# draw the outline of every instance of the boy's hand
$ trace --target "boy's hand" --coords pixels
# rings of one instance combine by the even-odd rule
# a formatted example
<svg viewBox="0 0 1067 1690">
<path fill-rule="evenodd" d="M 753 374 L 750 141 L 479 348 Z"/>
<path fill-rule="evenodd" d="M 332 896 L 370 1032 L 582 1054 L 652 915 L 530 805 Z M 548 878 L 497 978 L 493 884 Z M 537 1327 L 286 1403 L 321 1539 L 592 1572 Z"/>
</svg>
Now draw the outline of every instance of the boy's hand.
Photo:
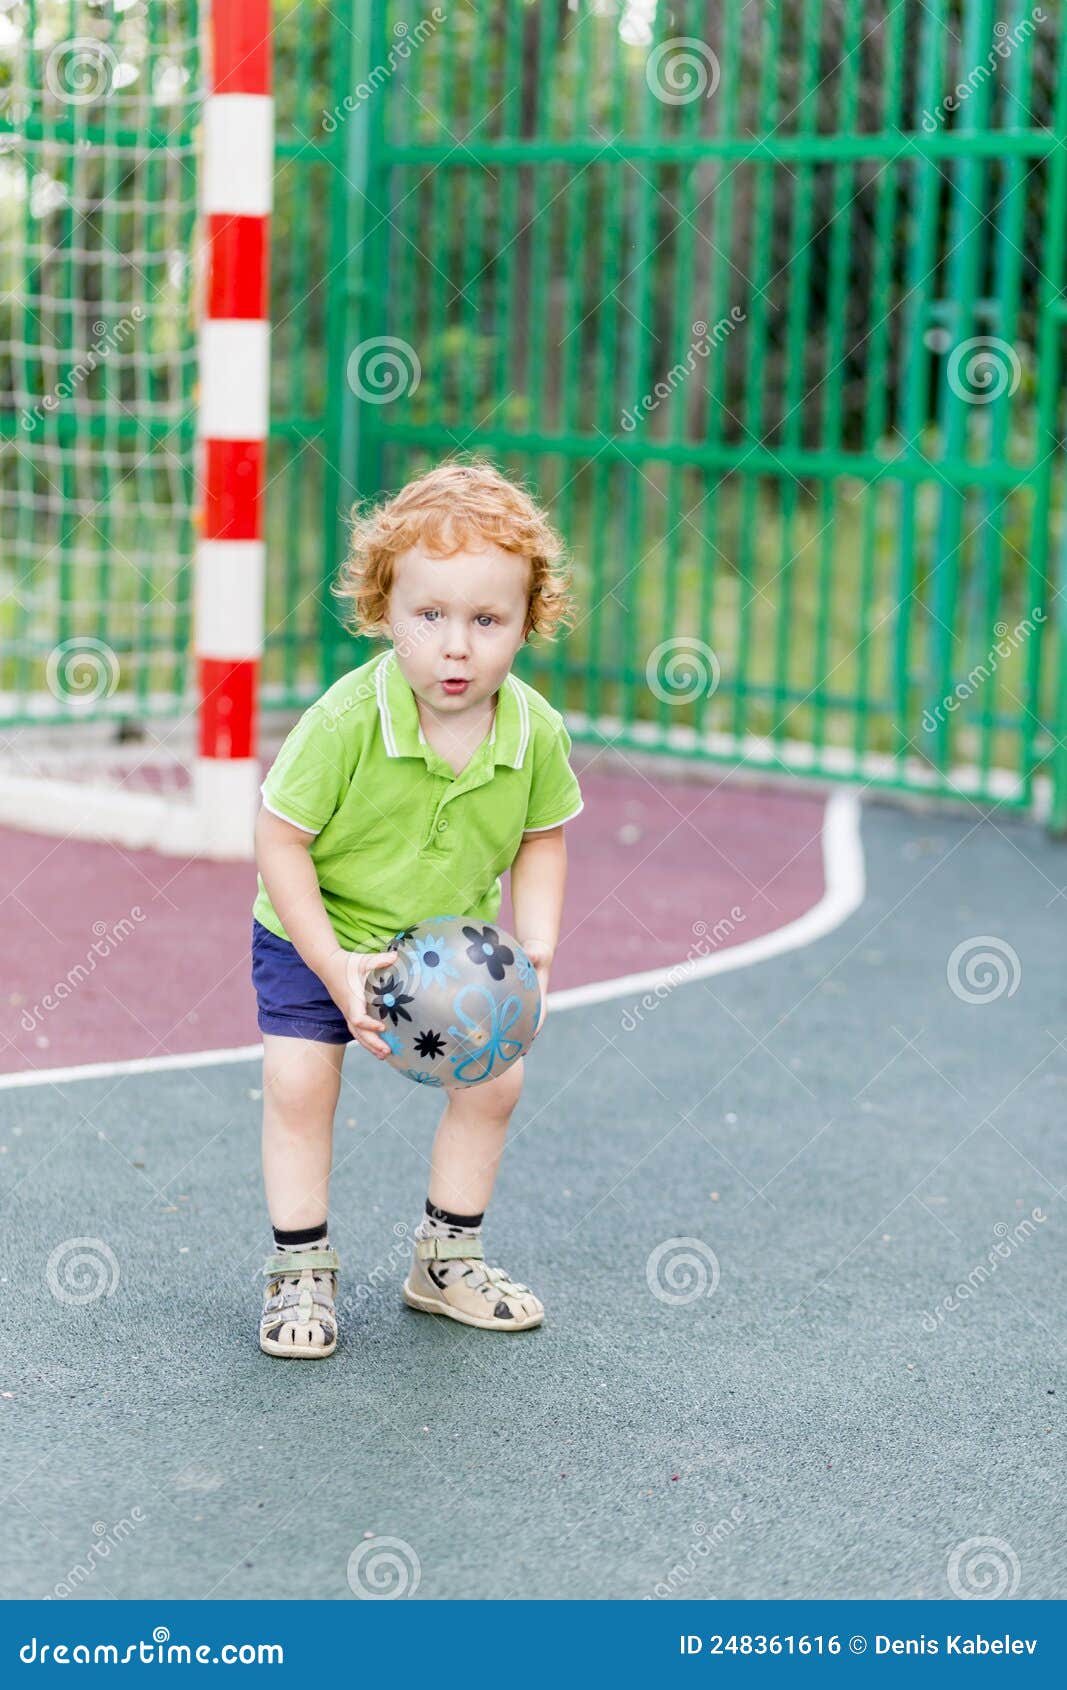
<svg viewBox="0 0 1067 1690">
<path fill-rule="evenodd" d="M 547 1013 L 547 1003 L 549 972 L 554 953 L 552 947 L 546 943 L 535 939 L 519 941 L 536 971 L 541 995 L 541 1006 L 540 1015 L 534 1033 L 535 1039 L 543 1024 Z"/>
<path fill-rule="evenodd" d="M 376 1019 L 368 1011 L 366 1003 L 366 980 L 369 973 L 396 960 L 396 951 L 372 954 L 349 951 L 339 948 L 328 960 L 322 976 L 324 983 L 343 1014 L 356 1042 L 380 1059 L 385 1059 L 390 1054 L 389 1047 L 376 1034 L 384 1029 L 385 1023 Z"/>
</svg>

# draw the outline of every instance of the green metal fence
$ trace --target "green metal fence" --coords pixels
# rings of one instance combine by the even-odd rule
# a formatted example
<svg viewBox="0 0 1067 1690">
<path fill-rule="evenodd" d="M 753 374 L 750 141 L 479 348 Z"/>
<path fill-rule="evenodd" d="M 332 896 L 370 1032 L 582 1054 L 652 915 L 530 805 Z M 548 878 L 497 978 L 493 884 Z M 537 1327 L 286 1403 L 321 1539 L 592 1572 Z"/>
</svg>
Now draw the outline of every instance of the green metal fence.
<svg viewBox="0 0 1067 1690">
<path fill-rule="evenodd" d="M 360 9 L 348 128 L 354 297 L 342 349 L 367 366 L 346 391 L 345 460 L 361 490 L 388 489 L 455 449 L 482 450 L 534 483 L 561 521 L 577 560 L 583 620 L 564 644 L 521 654 L 520 667 L 591 740 L 736 760 L 1028 805 L 1040 766 L 1059 776 L 1058 816 L 1063 819 L 1062 723 L 1048 633 L 1063 604 L 1051 575 L 1063 508 L 1058 409 L 1067 211 L 1067 71 L 1062 20 L 989 0 L 644 6 L 530 4 L 462 14 L 405 37 L 406 9 L 378 0 Z M 394 342 L 395 380 L 374 392 L 374 350 Z M 329 654 L 327 679 L 354 659 L 344 637 Z M 966 88 L 947 111 L 943 89 Z"/>
<path fill-rule="evenodd" d="M 292 711 L 367 653 L 339 627 L 329 593 L 353 496 L 388 491 L 451 452 L 484 451 L 545 498 L 571 545 L 582 615 L 566 640 L 522 651 L 518 669 L 568 714 L 576 738 L 1030 806 L 1039 774 L 1051 780 L 1054 824 L 1067 827 L 1067 666 L 1055 661 L 1064 636 L 1061 372 L 1067 220 L 1067 37 L 1060 9 L 1007 0 L 803 0 L 756 6 L 737 0 L 517 0 L 506 7 L 425 9 L 374 0 L 329 7 L 276 0 L 277 183 L 272 260 L 273 366 L 265 703 Z M 0 685 L 8 721 L 29 716 L 62 617 L 105 638 L 131 596 L 118 569 L 105 578 L 64 460 L 42 456 L 56 527 L 38 544 L 24 495 L 20 553 L 0 558 L 5 576 L 32 581 L 20 621 L 0 623 Z M 188 703 L 188 570 L 171 580 L 156 524 L 149 588 L 135 588 L 128 651 L 142 711 Z M 61 124 L 73 181 L 81 144 L 111 143 L 111 198 L 126 192 L 128 126 L 94 105 L 38 115 Z M 180 397 L 135 377 L 100 428 L 138 443 L 150 405 Z M 174 421 L 170 495 L 186 513 L 189 409 Z M 25 217 L 26 247 L 64 250 L 61 207 Z M 180 242 L 166 223 L 158 281 L 181 285 Z M 130 14 L 124 57 L 149 65 L 148 26 Z M 160 481 L 115 512 L 165 505 L 166 460 Z M 153 12 L 177 39 L 187 7 L 163 0 Z M 171 353 L 187 372 L 192 333 Z M 6 107 L 0 119 L 21 136 L 25 121 Z"/>
</svg>

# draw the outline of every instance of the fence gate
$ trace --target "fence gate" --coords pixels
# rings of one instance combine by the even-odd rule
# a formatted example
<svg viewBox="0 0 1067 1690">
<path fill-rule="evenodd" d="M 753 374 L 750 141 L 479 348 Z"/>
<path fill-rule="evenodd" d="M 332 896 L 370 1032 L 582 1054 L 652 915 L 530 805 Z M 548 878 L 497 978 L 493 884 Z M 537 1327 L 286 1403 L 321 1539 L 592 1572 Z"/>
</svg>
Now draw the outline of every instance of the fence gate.
<svg viewBox="0 0 1067 1690">
<path fill-rule="evenodd" d="M 1063 503 L 1058 409 L 1067 215 L 1067 68 L 1061 12 L 990 0 L 843 0 L 773 5 L 555 1 L 410 17 L 410 8 L 378 0 L 360 8 L 347 100 L 329 119 L 347 143 L 350 310 L 330 380 L 346 369 L 341 462 L 363 492 L 391 489 L 451 451 L 483 450 L 531 482 L 550 503 L 575 552 L 582 621 L 563 644 L 522 652 L 518 668 L 564 710 L 580 737 L 1028 807 L 1039 770 L 1054 778 L 1054 820 L 1067 826 L 1066 686 L 1054 676 L 1052 629 L 1064 613 L 1055 572 Z M 328 641 L 326 680 L 353 662 L 349 639 Z"/>
</svg>

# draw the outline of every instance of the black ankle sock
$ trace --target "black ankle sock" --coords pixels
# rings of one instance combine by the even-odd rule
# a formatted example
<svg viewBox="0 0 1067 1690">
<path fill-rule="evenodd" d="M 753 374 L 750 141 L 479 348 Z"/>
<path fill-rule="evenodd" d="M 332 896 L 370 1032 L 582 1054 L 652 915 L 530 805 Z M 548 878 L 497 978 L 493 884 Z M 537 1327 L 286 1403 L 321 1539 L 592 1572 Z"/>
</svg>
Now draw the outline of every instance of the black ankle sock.
<svg viewBox="0 0 1067 1690">
<path fill-rule="evenodd" d="M 430 1219 L 438 1222 L 445 1226 L 454 1227 L 464 1230 L 473 1230 L 479 1227 L 484 1217 L 484 1212 L 472 1215 L 462 1215 L 451 1212 L 436 1206 L 427 1198 L 425 1208 L 425 1213 Z"/>
<path fill-rule="evenodd" d="M 325 1221 L 319 1225 L 308 1228 L 289 1230 L 273 1228 L 273 1236 L 276 1249 L 294 1249 L 309 1248 L 321 1244 L 325 1246 L 328 1236 L 328 1226 Z"/>
</svg>

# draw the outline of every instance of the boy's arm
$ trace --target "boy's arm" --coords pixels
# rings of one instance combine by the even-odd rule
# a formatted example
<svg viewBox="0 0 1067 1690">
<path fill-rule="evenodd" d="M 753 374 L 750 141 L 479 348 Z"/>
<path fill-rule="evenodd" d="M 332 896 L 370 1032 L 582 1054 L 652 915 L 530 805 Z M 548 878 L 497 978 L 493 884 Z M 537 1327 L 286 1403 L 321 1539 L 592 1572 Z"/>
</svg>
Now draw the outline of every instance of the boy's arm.
<svg viewBox="0 0 1067 1690">
<path fill-rule="evenodd" d="M 289 822 L 261 806 L 256 822 L 255 835 L 256 861 L 274 910 L 303 961 L 326 982 L 326 972 L 331 958 L 343 954 L 324 906 L 314 865 L 308 852 L 316 835 Z"/>
<path fill-rule="evenodd" d="M 511 867 L 510 888 L 517 938 L 536 969 L 543 1000 L 547 999 L 549 971 L 555 954 L 561 922 L 565 889 L 567 861 L 564 827 L 560 826 L 524 837 Z M 546 1008 L 544 1000 L 538 1030 L 543 1022 Z"/>
<path fill-rule="evenodd" d="M 274 909 L 302 960 L 318 975 L 344 1014 L 355 1039 L 382 1060 L 389 1056 L 389 1048 L 379 1036 L 385 1025 L 366 1010 L 365 979 L 371 969 L 395 960 L 396 952 L 370 954 L 351 952 L 340 946 L 324 905 L 309 848 L 316 835 L 275 815 L 264 806 L 256 819 L 255 846 L 257 864 Z"/>
</svg>

